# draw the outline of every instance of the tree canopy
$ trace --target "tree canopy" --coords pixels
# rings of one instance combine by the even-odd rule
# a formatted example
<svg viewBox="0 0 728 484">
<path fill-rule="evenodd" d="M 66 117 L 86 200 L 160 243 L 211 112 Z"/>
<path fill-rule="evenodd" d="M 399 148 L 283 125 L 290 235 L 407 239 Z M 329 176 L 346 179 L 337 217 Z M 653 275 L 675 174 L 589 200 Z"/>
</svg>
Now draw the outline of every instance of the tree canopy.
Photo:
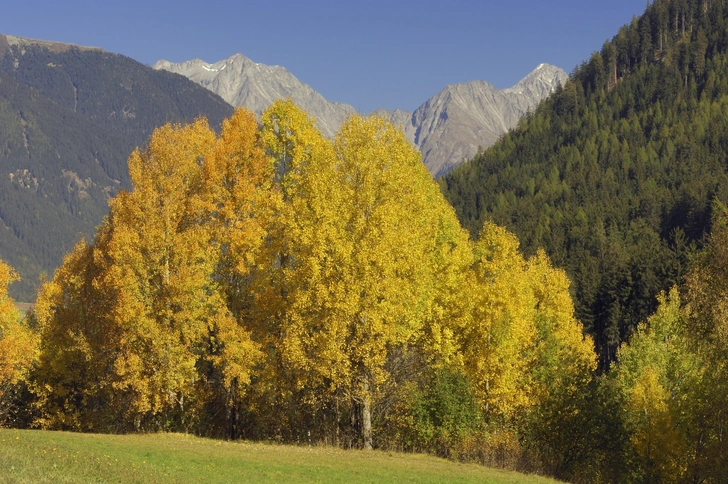
<svg viewBox="0 0 728 484">
<path fill-rule="evenodd" d="M 303 438 L 366 448 L 393 446 L 434 449 L 453 456 L 473 437 L 494 449 L 504 441 L 514 449 L 544 445 L 560 432 L 544 428 L 537 442 L 533 416 L 540 412 L 560 412 L 590 379 L 595 363 L 592 343 L 574 317 L 565 274 L 553 268 L 544 252 L 528 259 L 519 254 L 517 240 L 503 228 L 486 223 L 479 243 L 473 244 L 403 133 L 380 117 L 351 116 L 332 140 L 324 138 L 311 118 L 289 101 L 277 101 L 263 115 L 259 125 L 250 111 L 238 110 L 216 135 L 203 119 L 189 125 L 167 125 L 154 131 L 147 146 L 133 152 L 128 161 L 133 190 L 119 192 L 93 243 L 80 242 L 41 291 L 35 311 L 39 336 L 38 356 L 28 380 L 37 414 L 35 422 L 43 427 L 95 431 L 178 429 L 216 436 L 296 440 Z M 443 402 L 443 388 L 455 388 L 458 405 Z"/>
</svg>

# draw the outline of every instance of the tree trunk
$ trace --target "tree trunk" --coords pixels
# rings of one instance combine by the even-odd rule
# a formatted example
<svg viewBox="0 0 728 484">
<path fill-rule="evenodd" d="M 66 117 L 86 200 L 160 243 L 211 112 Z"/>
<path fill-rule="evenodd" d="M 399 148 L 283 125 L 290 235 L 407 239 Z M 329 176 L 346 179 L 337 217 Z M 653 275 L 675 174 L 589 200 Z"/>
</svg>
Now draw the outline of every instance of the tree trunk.
<svg viewBox="0 0 728 484">
<path fill-rule="evenodd" d="M 361 435 L 364 450 L 372 450 L 372 438 L 371 415 L 371 398 L 369 384 L 368 380 L 365 380 L 364 385 L 364 396 L 361 407 Z"/>
</svg>

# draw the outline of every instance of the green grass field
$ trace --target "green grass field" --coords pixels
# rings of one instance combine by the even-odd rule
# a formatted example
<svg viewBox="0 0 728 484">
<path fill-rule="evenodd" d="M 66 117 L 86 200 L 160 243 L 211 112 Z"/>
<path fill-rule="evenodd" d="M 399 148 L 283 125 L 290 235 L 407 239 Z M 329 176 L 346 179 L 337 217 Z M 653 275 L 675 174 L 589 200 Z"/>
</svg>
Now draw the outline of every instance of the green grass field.
<svg viewBox="0 0 728 484">
<path fill-rule="evenodd" d="M 266 482 L 309 483 L 342 482 L 348 484 L 381 482 L 406 483 L 523 483 L 544 484 L 557 482 L 546 478 L 486 468 L 478 465 L 462 464 L 423 455 L 348 450 L 326 447 L 302 447 L 243 442 L 225 442 L 178 434 L 125 435 L 106 435 L 59 432 L 0 429 L 0 483 L 54 483 L 109 482 L 118 483 L 217 482 L 221 483 Z"/>
</svg>

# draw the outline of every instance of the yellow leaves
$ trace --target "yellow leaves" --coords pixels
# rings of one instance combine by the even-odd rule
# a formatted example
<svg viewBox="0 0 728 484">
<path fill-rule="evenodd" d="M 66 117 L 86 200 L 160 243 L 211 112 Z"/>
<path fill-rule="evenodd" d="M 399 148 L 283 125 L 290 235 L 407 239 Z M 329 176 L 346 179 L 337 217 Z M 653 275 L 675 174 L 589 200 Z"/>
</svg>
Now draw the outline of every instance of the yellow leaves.
<svg viewBox="0 0 728 484">
<path fill-rule="evenodd" d="M 122 387 L 131 389 L 139 411 L 157 412 L 193 393 L 197 362 L 209 358 L 223 374 L 224 384 L 247 383 L 256 352 L 248 333 L 233 318 L 214 275 L 214 270 L 236 270 L 244 275 L 248 272 L 234 256 L 242 248 L 249 252 L 259 245 L 262 238 L 255 219 L 255 190 L 272 174 L 265 169 L 265 161 L 253 131 L 254 121 L 250 112 L 238 111 L 224 126 L 221 138 L 217 139 L 203 120 L 187 127 L 163 127 L 155 132 L 146 151 L 132 155 L 129 166 L 144 166 L 134 181 L 134 191 L 112 206 L 113 234 L 109 244 L 109 254 L 116 269 L 104 283 L 119 295 L 114 318 L 127 334 L 120 352 L 127 360 L 116 369 L 123 374 Z M 207 354 L 210 347 L 216 348 L 217 355 Z M 257 174 L 259 180 L 250 180 L 246 175 Z M 220 262 L 224 252 L 230 258 Z"/>
<path fill-rule="evenodd" d="M 234 317 L 220 282 L 228 282 L 233 274 L 246 275 L 250 270 L 241 260 L 250 261 L 265 235 L 265 229 L 257 217 L 267 198 L 256 193 L 270 184 L 273 175 L 257 137 L 255 120 L 251 112 L 238 111 L 225 125 L 219 139 L 202 119 L 188 126 L 165 126 L 154 131 L 147 148 L 133 152 L 128 162 L 134 190 L 120 193 L 111 203 L 111 212 L 91 248 L 81 243 L 43 290 L 39 299 L 39 318 L 44 329 L 44 350 L 39 375 L 42 382 L 38 391 L 48 412 L 71 406 L 80 414 L 93 410 L 77 406 L 80 399 L 104 402 L 106 412 L 138 420 L 180 407 L 180 412 L 205 403 L 198 400 L 197 382 L 211 379 L 229 387 L 246 385 L 259 353 L 243 323 Z M 73 381 L 77 382 L 74 395 L 63 389 Z M 221 375 L 211 378 L 208 363 Z M 237 258 L 238 251 L 249 255 L 247 259 Z"/>
<path fill-rule="evenodd" d="M 384 367 L 391 350 L 411 344 L 428 344 L 428 352 L 451 355 L 455 352 L 453 330 L 444 322 L 454 315 L 454 309 L 460 305 L 459 285 L 470 262 L 468 239 L 420 159 L 420 155 L 398 130 L 381 118 L 353 116 L 344 123 L 333 142 L 323 138 L 308 117 L 289 102 L 277 102 L 263 115 L 262 139 L 277 168 L 280 189 L 284 196 L 271 243 L 279 249 L 275 264 L 279 267 L 279 310 L 275 325 L 270 328 L 271 366 L 279 365 L 292 389 L 303 392 L 299 398 L 312 402 L 334 398 L 333 394 L 368 402 L 376 387 L 388 378 Z"/>
<path fill-rule="evenodd" d="M 661 384 L 662 370 L 652 364 L 642 369 L 628 395 L 625 409 L 633 432 L 631 436 L 632 442 L 637 453 L 645 462 L 647 468 L 663 482 L 680 482 L 679 476 L 684 472 L 684 460 L 688 452 L 686 439 L 680 433 L 674 407 L 670 402 L 671 398 L 669 391 Z"/>
<path fill-rule="evenodd" d="M 289 101 L 277 101 L 263 114 L 260 127 L 250 111 L 239 110 L 225 122 L 218 137 L 202 119 L 189 126 L 165 126 L 155 131 L 145 149 L 135 151 L 128 160 L 134 190 L 117 195 L 93 245 L 79 244 L 41 293 L 37 308 L 43 335 L 38 391 L 47 417 L 54 412 L 63 418 L 44 420 L 50 426 L 86 421 L 90 430 L 103 422 L 103 413 L 137 428 L 166 417 L 186 422 L 221 404 L 229 416 L 240 410 L 243 395 L 252 387 L 258 402 L 292 402 L 315 410 L 343 401 L 375 405 L 380 389 L 393 382 L 387 366 L 395 355 L 413 351 L 430 365 L 463 365 L 475 385 L 488 413 L 507 420 L 540 402 L 564 380 L 575 386 L 593 367 L 593 352 L 575 320 L 565 274 L 552 268 L 542 252 L 528 262 L 519 254 L 517 238 L 503 229 L 487 222 L 476 245 L 472 243 L 404 134 L 380 117 L 351 116 L 332 141 L 323 137 L 310 117 Z"/>
<path fill-rule="evenodd" d="M 518 252 L 518 239 L 503 228 L 486 221 L 474 249 L 475 259 L 469 287 L 469 321 L 456 329 L 462 349 L 464 366 L 476 385 L 485 409 L 493 417 L 511 419 L 535 405 L 539 405 L 560 394 L 562 399 L 588 382 L 596 364 L 592 341 L 583 337 L 581 325 L 573 318 L 573 306 L 568 290 L 569 283 L 563 271 L 553 269 L 542 251 L 528 261 Z"/>
<path fill-rule="evenodd" d="M 18 280 L 17 273 L 4 262 L 0 260 L 0 396 L 2 396 L 6 384 L 15 384 L 20 380 L 25 378 L 36 356 L 37 348 L 37 339 L 35 334 L 21 321 L 20 316 L 14 305 L 14 301 L 7 295 L 8 287 L 12 282 Z"/>
<path fill-rule="evenodd" d="M 2 306 L 0 306 L 3 315 L 6 314 L 12 304 L 12 300 L 7 299 L 8 297 L 8 288 L 11 283 L 19 279 L 17 273 L 9 266 L 0 260 L 0 301 L 2 301 Z"/>
<path fill-rule="evenodd" d="M 691 433 L 695 431 L 690 420 L 700 404 L 702 372 L 700 358 L 694 353 L 686 337 L 684 324 L 686 314 L 680 306 L 680 300 L 677 289 L 673 288 L 668 295 L 662 294 L 658 297 L 659 305 L 657 312 L 638 327 L 629 344 L 621 347 L 618 354 L 618 365 L 612 372 L 624 396 L 625 421 L 630 431 L 633 445 L 646 471 L 665 482 L 682 481 L 690 458 Z"/>
<path fill-rule="evenodd" d="M 576 392 L 590 380 L 592 373 L 596 368 L 596 362 L 593 342 L 590 337 L 583 335 L 582 325 L 574 318 L 574 308 L 569 291 L 569 281 L 563 270 L 553 268 L 544 252 L 540 249 L 535 256 L 528 261 L 528 271 L 537 306 L 536 323 L 538 334 L 536 353 L 540 365 L 534 370 L 544 399 L 559 392 L 569 394 Z"/>
<path fill-rule="evenodd" d="M 471 323 L 462 328 L 460 337 L 467 371 L 476 384 L 486 411 L 499 416 L 510 417 L 531 403 L 531 378 L 529 372 L 533 357 L 532 353 L 536 332 L 534 312 L 535 300 L 530 290 L 525 261 L 517 251 L 518 243 L 515 237 L 500 227 L 486 221 L 475 249 L 476 260 L 471 283 Z"/>
</svg>

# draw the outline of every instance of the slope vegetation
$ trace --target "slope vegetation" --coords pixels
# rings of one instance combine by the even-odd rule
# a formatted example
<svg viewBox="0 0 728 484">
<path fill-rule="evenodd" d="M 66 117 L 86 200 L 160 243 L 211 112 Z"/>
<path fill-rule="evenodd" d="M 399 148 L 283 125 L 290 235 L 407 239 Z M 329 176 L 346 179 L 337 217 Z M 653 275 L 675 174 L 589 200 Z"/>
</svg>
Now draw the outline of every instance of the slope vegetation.
<svg viewBox="0 0 728 484">
<path fill-rule="evenodd" d="M 207 116 L 214 127 L 233 111 L 221 98 L 178 76 L 154 70 L 128 58 L 94 49 L 80 49 L 73 46 L 0 36 L 0 256 L 19 271 L 22 281 L 11 287 L 11 293 L 19 300 L 33 300 L 39 275 L 44 272 L 50 275 L 81 236 L 90 237 L 108 210 L 107 201 L 118 189 L 130 187 L 126 159 L 135 146 L 141 145 L 155 127 L 170 122 L 187 122 L 201 115 Z"/>
<path fill-rule="evenodd" d="M 658 0 L 648 7 L 644 15 L 621 28 L 616 36 L 573 72 L 569 81 L 496 145 L 442 179 L 441 187 L 463 223 L 474 235 L 486 218 L 504 224 L 518 235 L 527 254 L 543 246 L 554 262 L 567 270 L 574 285 L 577 314 L 595 337 L 603 367 L 615 357 L 617 346 L 628 337 L 636 324 L 655 311 L 657 293 L 681 280 L 689 253 L 709 229 L 711 200 L 728 198 L 726 159 L 728 147 L 728 9 L 722 3 L 699 0 Z"/>
</svg>

